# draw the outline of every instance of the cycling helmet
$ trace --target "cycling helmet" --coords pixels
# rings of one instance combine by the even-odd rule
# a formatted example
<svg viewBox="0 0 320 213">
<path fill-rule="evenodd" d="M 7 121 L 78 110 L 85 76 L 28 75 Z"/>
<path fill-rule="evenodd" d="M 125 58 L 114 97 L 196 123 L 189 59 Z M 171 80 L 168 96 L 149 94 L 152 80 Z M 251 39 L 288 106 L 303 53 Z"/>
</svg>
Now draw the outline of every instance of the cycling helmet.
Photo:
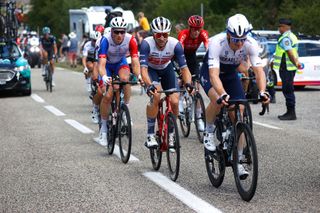
<svg viewBox="0 0 320 213">
<path fill-rule="evenodd" d="M 91 32 L 89 38 L 93 40 L 97 40 L 97 39 L 100 33 L 101 36 L 100 32 Z"/>
<path fill-rule="evenodd" d="M 192 15 L 194 16 L 190 16 L 188 20 L 188 24 L 190 27 L 197 28 L 202 28 L 204 25 L 204 21 L 202 17 L 198 15 Z"/>
<path fill-rule="evenodd" d="M 230 17 L 227 22 L 227 31 L 233 36 L 237 37 L 241 37 L 246 36 L 251 29 L 250 25 L 247 19 L 244 15 L 240 14 L 236 14 L 236 15 Z"/>
<path fill-rule="evenodd" d="M 110 24 L 110 27 L 113 28 L 119 28 L 126 29 L 128 25 L 126 21 L 125 21 L 123 17 L 115 17 L 111 20 Z"/>
<path fill-rule="evenodd" d="M 42 33 L 45 34 L 50 34 L 50 28 L 49 27 L 45 27 L 42 29 Z"/>
<path fill-rule="evenodd" d="M 102 25 L 98 25 L 95 27 L 95 31 L 98 32 L 103 33 L 104 31 L 104 27 Z"/>
<path fill-rule="evenodd" d="M 169 33 L 171 30 L 171 24 L 169 20 L 167 18 L 163 17 L 159 16 L 161 17 L 158 17 L 152 20 L 151 24 L 151 28 L 153 33 Z"/>
</svg>

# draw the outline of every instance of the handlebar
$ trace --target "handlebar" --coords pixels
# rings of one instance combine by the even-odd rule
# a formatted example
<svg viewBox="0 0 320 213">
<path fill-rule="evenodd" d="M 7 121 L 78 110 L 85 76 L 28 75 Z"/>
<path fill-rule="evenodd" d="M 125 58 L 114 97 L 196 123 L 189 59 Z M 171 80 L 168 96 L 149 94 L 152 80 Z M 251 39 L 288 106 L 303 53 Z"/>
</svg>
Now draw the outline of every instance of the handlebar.
<svg viewBox="0 0 320 213">
<path fill-rule="evenodd" d="M 237 104 L 240 105 L 246 105 L 250 102 L 255 102 L 253 101 L 261 102 L 265 101 L 261 98 L 257 99 L 237 99 L 229 100 L 226 102 L 230 105 L 228 106 Z M 262 109 L 260 113 L 259 111 L 259 115 L 263 116 L 267 110 L 267 113 L 269 113 L 269 104 L 262 104 Z M 216 103 L 220 105 L 222 102 L 222 98 L 220 97 L 221 98 L 217 99 Z"/>
</svg>

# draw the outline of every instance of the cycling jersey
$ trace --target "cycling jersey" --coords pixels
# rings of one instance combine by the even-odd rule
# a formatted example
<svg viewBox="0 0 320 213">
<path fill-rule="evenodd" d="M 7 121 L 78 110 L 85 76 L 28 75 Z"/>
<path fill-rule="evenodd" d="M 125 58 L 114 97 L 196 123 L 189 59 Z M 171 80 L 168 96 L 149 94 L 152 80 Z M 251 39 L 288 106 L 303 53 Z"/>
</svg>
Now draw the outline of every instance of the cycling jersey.
<svg viewBox="0 0 320 213">
<path fill-rule="evenodd" d="M 56 45 L 56 40 L 54 36 L 50 35 L 48 39 L 47 39 L 44 37 L 43 36 L 40 38 L 40 42 L 44 50 L 48 51 L 46 52 L 53 51 L 54 45 L 55 43 Z"/>
<path fill-rule="evenodd" d="M 171 60 L 175 55 L 175 59 L 176 58 L 180 68 L 183 68 L 187 66 L 185 58 L 182 47 L 178 40 L 172 37 L 168 37 L 168 40 L 163 50 L 159 50 L 156 45 L 155 39 L 151 36 L 144 39 L 141 44 L 140 51 L 140 62 L 141 66 L 147 67 L 149 66 L 153 68 L 153 69 L 160 70 L 164 69 L 170 64 Z"/>
<path fill-rule="evenodd" d="M 94 43 L 91 41 L 87 41 L 84 45 L 82 53 L 83 57 L 86 57 L 87 61 L 95 61 L 95 48 L 96 48 Z"/>
<path fill-rule="evenodd" d="M 185 29 L 179 32 L 178 39 L 184 48 L 184 52 L 187 53 L 192 53 L 196 52 L 196 51 L 202 42 L 203 42 L 206 49 L 208 48 L 209 36 L 207 31 L 205 30 L 201 30 L 199 35 L 197 38 L 193 39 L 190 37 L 190 31 L 189 29 Z"/>
<path fill-rule="evenodd" d="M 107 63 L 119 63 L 122 59 L 123 57 L 124 59 L 129 51 L 131 58 L 137 58 L 138 56 L 138 46 L 136 40 L 131 34 L 127 33 L 126 32 L 124 39 L 121 44 L 116 44 L 113 40 L 110 33 L 106 36 L 102 36 L 98 52 L 98 57 L 101 58 L 105 58 L 107 59 Z"/>
</svg>

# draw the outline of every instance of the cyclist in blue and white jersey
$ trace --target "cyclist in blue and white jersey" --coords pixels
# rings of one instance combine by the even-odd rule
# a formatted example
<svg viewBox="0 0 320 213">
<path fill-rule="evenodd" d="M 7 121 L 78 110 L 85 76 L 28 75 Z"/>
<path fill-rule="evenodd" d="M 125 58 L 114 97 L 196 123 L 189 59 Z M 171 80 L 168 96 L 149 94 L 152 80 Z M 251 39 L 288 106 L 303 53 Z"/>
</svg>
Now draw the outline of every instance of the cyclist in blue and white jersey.
<svg viewBox="0 0 320 213">
<path fill-rule="evenodd" d="M 245 95 L 239 78 L 237 73 L 237 69 L 240 64 L 248 58 L 249 58 L 256 77 L 257 84 L 260 92 L 260 96 L 264 98 L 264 103 L 269 103 L 269 94 L 265 92 L 266 84 L 265 74 L 263 70 L 261 58 L 259 56 L 259 47 L 255 39 L 246 35 L 250 30 L 250 24 L 244 15 L 240 14 L 236 14 L 228 19 L 226 28 L 226 32 L 211 37 L 209 41 L 209 47 L 205 57 L 204 62 L 201 68 L 201 83 L 206 93 L 210 100 L 210 102 L 206 109 L 206 129 L 204 135 L 204 145 L 207 150 L 212 151 L 216 151 L 216 146 L 214 143 L 214 121 L 222 106 L 227 104 L 228 99 L 244 99 Z M 240 175 L 247 175 L 247 172 L 241 164 L 237 164 L 240 166 L 239 171 Z M 220 97 L 223 103 L 219 106 L 216 102 Z"/>
</svg>

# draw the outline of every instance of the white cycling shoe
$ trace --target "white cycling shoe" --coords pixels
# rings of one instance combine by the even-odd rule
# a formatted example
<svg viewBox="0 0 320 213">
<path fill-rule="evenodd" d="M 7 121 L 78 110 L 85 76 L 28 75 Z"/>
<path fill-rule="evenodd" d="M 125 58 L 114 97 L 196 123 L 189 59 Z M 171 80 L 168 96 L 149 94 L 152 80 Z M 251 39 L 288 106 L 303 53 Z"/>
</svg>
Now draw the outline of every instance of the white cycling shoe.
<svg viewBox="0 0 320 213">
<path fill-rule="evenodd" d="M 204 123 L 202 119 L 199 119 L 197 120 L 198 124 L 198 131 L 203 132 L 205 128 L 205 127 Z"/>
<path fill-rule="evenodd" d="M 214 151 L 216 150 L 216 147 L 214 143 L 214 133 L 209 133 L 205 132 L 204 135 L 203 142 L 206 149 L 213 152 Z"/>
<path fill-rule="evenodd" d="M 151 134 L 147 136 L 147 141 L 145 142 L 145 146 L 148 148 L 157 148 L 158 144 L 157 140 L 156 139 L 154 134 Z"/>
<path fill-rule="evenodd" d="M 246 170 L 243 165 L 239 163 L 237 166 L 238 168 L 238 172 L 240 180 L 245 180 L 249 175 L 249 174 Z"/>
<path fill-rule="evenodd" d="M 92 122 L 96 124 L 100 123 L 99 122 L 99 115 L 97 111 L 93 109 L 91 116 Z"/>
</svg>

